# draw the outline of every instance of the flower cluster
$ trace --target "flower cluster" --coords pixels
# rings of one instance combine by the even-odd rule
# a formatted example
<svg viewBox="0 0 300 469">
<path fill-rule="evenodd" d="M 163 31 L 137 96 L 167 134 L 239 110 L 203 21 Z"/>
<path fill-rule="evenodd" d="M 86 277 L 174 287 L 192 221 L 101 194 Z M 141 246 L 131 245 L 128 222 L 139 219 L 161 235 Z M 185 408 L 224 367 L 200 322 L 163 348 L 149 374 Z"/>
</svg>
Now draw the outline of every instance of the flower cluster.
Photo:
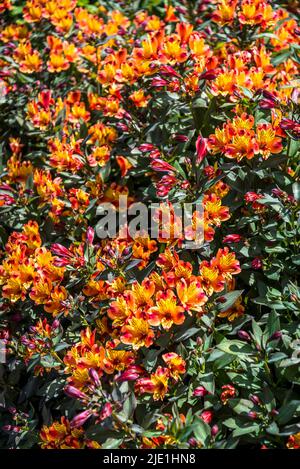
<svg viewBox="0 0 300 469">
<path fill-rule="evenodd" d="M 259 0 L 169 1 L 142 2 L 70 0 L 8 0 L 0 3 L 0 119 L 3 132 L 0 145 L 0 339 L 6 347 L 2 375 L 9 385 L 4 388 L 0 435 L 1 446 L 11 448 L 80 449 L 117 448 L 230 448 L 235 447 L 299 449 L 299 316 L 300 292 L 296 282 L 299 263 L 297 231 L 299 189 L 300 113 L 299 88 L 300 39 L 297 2 Z M 146 211 L 146 219 L 156 224 L 156 233 L 136 222 L 137 206 Z M 111 228 L 107 207 L 116 215 L 116 225 Z M 103 237 L 101 223 L 106 215 L 109 224 Z M 126 210 L 126 224 L 120 223 Z M 190 216 L 183 220 L 188 206 Z"/>
</svg>

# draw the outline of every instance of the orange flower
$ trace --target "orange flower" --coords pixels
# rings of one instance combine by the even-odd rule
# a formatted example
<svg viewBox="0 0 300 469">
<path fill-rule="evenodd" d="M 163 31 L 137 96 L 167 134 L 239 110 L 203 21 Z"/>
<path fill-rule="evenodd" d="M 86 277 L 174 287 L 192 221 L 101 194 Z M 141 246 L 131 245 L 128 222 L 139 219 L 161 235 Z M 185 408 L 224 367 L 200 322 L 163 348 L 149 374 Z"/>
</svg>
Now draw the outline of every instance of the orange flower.
<svg viewBox="0 0 300 469">
<path fill-rule="evenodd" d="M 185 361 L 182 357 L 177 354 L 173 352 L 170 352 L 163 355 L 162 354 L 162 358 L 166 364 L 170 372 L 170 376 L 175 379 L 176 382 L 179 378 L 179 375 L 185 373 L 186 371 L 186 365 Z"/>
<path fill-rule="evenodd" d="M 24 73 L 30 73 L 37 72 L 41 71 L 42 65 L 42 60 L 38 51 L 35 50 L 25 56 L 24 60 L 20 63 L 20 71 Z"/>
<path fill-rule="evenodd" d="M 26 181 L 33 171 L 33 167 L 31 162 L 29 161 L 20 161 L 19 157 L 17 155 L 13 155 L 7 162 L 7 165 L 8 177 L 11 182 L 18 182 L 24 185 L 25 185 Z"/>
<path fill-rule="evenodd" d="M 164 397 L 168 390 L 168 384 L 170 373 L 169 369 L 159 366 L 155 373 L 151 374 L 151 378 L 142 378 L 137 380 L 135 387 L 136 392 L 141 393 L 149 393 L 153 394 L 154 400 L 163 400 Z"/>
<path fill-rule="evenodd" d="M 47 303 L 49 300 L 52 289 L 52 282 L 48 279 L 43 278 L 38 281 L 31 290 L 29 297 L 38 305 Z"/>
<path fill-rule="evenodd" d="M 167 22 L 177 22 L 178 20 L 178 19 L 175 14 L 175 9 L 172 5 L 168 5 L 167 7 L 166 5 L 166 9 L 165 20 Z"/>
<path fill-rule="evenodd" d="M 238 1 L 236 0 L 219 0 L 218 2 L 218 6 L 217 10 L 214 11 L 212 16 L 212 20 L 223 25 L 232 22 L 234 18 L 237 5 Z"/>
<path fill-rule="evenodd" d="M 126 369 L 130 365 L 135 362 L 134 361 L 135 357 L 133 353 L 134 352 L 122 350 L 108 349 L 106 351 L 106 356 L 114 370 L 117 371 L 122 371 Z"/>
<path fill-rule="evenodd" d="M 252 26 L 259 24 L 264 28 L 268 27 L 274 24 L 275 15 L 271 7 L 272 6 L 261 0 L 243 0 L 241 6 L 241 10 L 238 15 L 240 23 L 245 24 Z"/>
<path fill-rule="evenodd" d="M 254 117 L 243 114 L 234 118 L 233 121 L 228 121 L 224 124 L 222 129 L 217 128 L 214 134 L 210 135 L 207 144 L 209 150 L 213 153 L 222 152 L 227 158 L 235 158 L 239 161 L 244 158 L 251 159 L 260 152 L 266 159 L 270 153 L 277 153 L 282 150 L 281 139 L 275 136 L 276 134 L 271 124 L 258 124 L 256 132 L 253 128 L 254 126 Z"/>
<path fill-rule="evenodd" d="M 146 278 L 141 284 L 137 283 L 137 282 L 133 284 L 132 289 L 132 294 L 134 298 L 135 310 L 136 314 L 139 314 L 139 310 L 143 308 L 147 309 L 154 304 L 152 298 L 155 292 L 155 283 L 150 280 Z"/>
<path fill-rule="evenodd" d="M 11 277 L 13 278 L 8 279 L 7 283 L 2 287 L 2 294 L 3 298 L 7 298 L 8 299 L 13 303 L 19 300 L 20 298 L 23 302 L 24 301 L 26 297 L 26 290 L 20 277 L 15 277 L 17 278 Z"/>
<path fill-rule="evenodd" d="M 187 311 L 191 310 L 199 312 L 203 312 L 203 305 L 207 302 L 207 297 L 201 287 L 201 283 L 197 280 L 192 278 L 188 280 L 188 281 L 182 278 L 177 284 L 176 287 L 177 294 L 182 304 Z"/>
<path fill-rule="evenodd" d="M 61 421 L 55 421 L 52 425 L 48 427 L 44 425 L 40 433 L 40 437 L 42 441 L 41 445 L 42 449 L 82 449 L 85 445 L 83 440 L 84 434 L 84 430 L 81 428 L 75 428 L 71 429 L 69 421 L 65 417 L 61 417 Z"/>
<path fill-rule="evenodd" d="M 245 309 L 243 305 L 241 304 L 242 302 L 242 298 L 240 297 L 234 304 L 231 308 L 218 314 L 218 317 L 226 318 L 231 322 L 235 320 L 237 318 L 243 315 Z"/>
<path fill-rule="evenodd" d="M 121 172 L 121 176 L 124 177 L 125 177 L 129 169 L 132 168 L 132 164 L 130 163 L 128 159 L 123 156 L 119 155 L 121 156 L 116 156 L 116 160 L 120 168 Z"/>
<path fill-rule="evenodd" d="M 116 300 L 112 302 L 108 310 L 108 317 L 113 320 L 113 326 L 123 326 L 127 321 L 127 319 L 131 317 L 133 313 L 135 305 L 134 296 L 131 291 L 126 291 L 123 295 L 118 297 Z"/>
<path fill-rule="evenodd" d="M 52 292 L 51 291 L 51 296 L 50 298 L 44 306 L 45 311 L 50 313 L 54 316 L 55 316 L 61 312 L 65 311 L 65 315 L 67 313 L 67 309 L 65 303 L 64 303 L 68 296 L 65 287 L 61 286 L 55 286 Z"/>
<path fill-rule="evenodd" d="M 192 274 L 193 268 L 190 262 L 186 262 L 182 260 L 178 260 L 177 265 L 176 263 L 174 267 L 171 271 L 167 272 L 163 272 L 163 275 L 169 287 L 174 288 L 179 280 L 183 278 L 185 279 L 189 279 L 190 278 Z"/>
<path fill-rule="evenodd" d="M 162 63 L 168 63 L 171 65 L 184 62 L 187 60 L 188 56 L 185 46 L 181 45 L 179 36 L 174 34 L 165 38 L 163 46 L 159 54 L 159 57 Z"/>
<path fill-rule="evenodd" d="M 221 198 L 217 196 L 214 192 L 213 194 L 204 195 L 203 204 L 205 212 L 206 221 L 220 227 L 221 222 L 228 220 L 230 217 L 229 208 L 225 206 L 222 206 Z"/>
<path fill-rule="evenodd" d="M 144 261 L 148 261 L 152 253 L 157 251 L 157 243 L 155 240 L 151 240 L 149 236 L 150 235 L 144 236 L 140 235 L 142 236 L 139 236 L 135 237 L 132 249 L 133 256 L 137 259 L 143 259 Z M 142 262 L 139 266 L 140 268 L 144 266 L 146 264 Z"/>
<path fill-rule="evenodd" d="M 62 53 L 51 52 L 49 57 L 49 61 L 47 63 L 48 69 L 50 73 L 57 73 L 66 70 L 70 67 L 69 61 L 66 58 Z"/>
<path fill-rule="evenodd" d="M 99 147 L 97 147 L 93 150 L 92 154 L 87 157 L 90 166 L 92 167 L 96 167 L 97 165 L 101 167 L 105 166 L 108 161 L 109 161 L 110 157 L 110 150 L 108 146 L 107 145 L 103 145 Z"/>
<path fill-rule="evenodd" d="M 161 326 L 167 330 L 171 328 L 173 324 L 179 325 L 183 323 L 185 319 L 184 310 L 182 306 L 177 305 L 176 297 L 172 291 L 173 290 L 167 290 L 164 292 L 158 292 L 156 296 L 156 305 L 149 310 L 148 314 L 149 318 L 148 320 L 150 325 L 155 326 L 163 325 Z"/>
<path fill-rule="evenodd" d="M 133 92 L 129 97 L 137 107 L 146 107 L 149 101 L 150 97 L 149 95 L 147 96 L 144 95 L 144 91 L 143 90 L 140 90 Z"/>
<path fill-rule="evenodd" d="M 142 347 L 149 347 L 153 342 L 154 337 L 154 333 L 149 326 L 148 322 L 142 319 L 132 318 L 128 322 L 121 330 L 121 335 L 120 340 L 125 344 L 131 345 L 135 351 Z"/>
<path fill-rule="evenodd" d="M 221 292 L 224 288 L 225 284 L 225 280 L 221 274 L 220 276 L 220 272 L 217 266 L 213 266 L 207 261 L 203 261 L 200 265 L 200 271 L 201 285 L 205 292 L 210 296 L 215 292 Z"/>
<path fill-rule="evenodd" d="M 233 252 L 230 252 L 228 246 L 223 249 L 219 249 L 215 258 L 212 260 L 211 265 L 217 267 L 222 275 L 226 278 L 231 279 L 231 276 L 240 273 L 241 271 L 240 265 Z"/>
<path fill-rule="evenodd" d="M 288 441 L 286 445 L 288 449 L 300 449 L 300 432 L 297 433 L 289 436 Z"/>
<path fill-rule="evenodd" d="M 257 129 L 257 139 L 259 150 L 262 155 L 264 159 L 267 159 L 272 152 L 276 154 L 281 152 L 283 147 L 281 142 L 283 141 L 280 137 L 276 137 L 276 133 L 271 124 L 258 124 Z"/>
<path fill-rule="evenodd" d="M 70 189 L 69 194 L 69 199 L 74 210 L 78 210 L 80 213 L 84 213 L 88 206 L 90 202 L 89 198 L 89 194 L 81 189 Z"/>
</svg>

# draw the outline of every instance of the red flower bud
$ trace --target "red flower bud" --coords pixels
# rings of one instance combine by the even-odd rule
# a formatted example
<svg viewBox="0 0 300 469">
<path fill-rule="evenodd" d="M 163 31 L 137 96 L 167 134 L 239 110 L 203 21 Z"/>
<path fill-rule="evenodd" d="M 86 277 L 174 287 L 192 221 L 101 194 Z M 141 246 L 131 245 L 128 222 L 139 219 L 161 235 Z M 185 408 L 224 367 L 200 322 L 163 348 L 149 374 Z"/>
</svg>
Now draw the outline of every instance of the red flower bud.
<svg viewBox="0 0 300 469">
<path fill-rule="evenodd" d="M 91 379 L 95 385 L 96 387 L 100 386 L 100 381 L 99 376 L 95 369 L 91 368 L 90 370 L 89 368 L 89 375 Z"/>
<path fill-rule="evenodd" d="M 264 99 L 259 102 L 259 104 L 260 108 L 265 109 L 273 109 L 275 107 L 275 103 L 271 100 Z"/>
<path fill-rule="evenodd" d="M 254 258 L 256 259 L 253 259 L 251 263 L 251 267 L 256 270 L 260 270 L 261 269 L 263 265 L 262 261 L 258 258 Z"/>
<path fill-rule="evenodd" d="M 261 401 L 258 396 L 254 395 L 252 395 L 251 397 L 250 395 L 250 400 L 256 405 L 260 405 L 261 403 Z"/>
<path fill-rule="evenodd" d="M 197 155 L 196 162 L 197 165 L 200 165 L 207 153 L 206 139 L 204 138 L 201 135 L 197 138 L 196 143 L 196 151 Z"/>
<path fill-rule="evenodd" d="M 95 232 L 93 228 L 92 227 L 88 227 L 86 235 L 88 245 L 90 245 L 90 247 L 93 243 Z"/>
<path fill-rule="evenodd" d="M 60 244 L 56 243 L 55 243 L 51 246 L 51 250 L 53 254 L 62 257 L 66 257 L 71 258 L 73 257 L 72 254 L 67 248 Z"/>
<path fill-rule="evenodd" d="M 103 407 L 100 413 L 99 419 L 102 420 L 104 420 L 109 417 L 112 413 L 112 405 L 110 403 L 106 403 Z"/>
<path fill-rule="evenodd" d="M 72 398 L 79 399 L 87 399 L 87 395 L 79 390 L 73 386 L 69 385 L 67 385 L 64 389 L 65 394 L 70 397 Z"/>
<path fill-rule="evenodd" d="M 213 416 L 213 412 L 209 410 L 206 410 L 202 412 L 200 416 L 201 419 L 208 424 L 212 421 Z"/>
<path fill-rule="evenodd" d="M 161 68 L 161 72 L 163 75 L 172 76 L 180 78 L 180 76 L 171 66 L 167 65 L 162 65 Z"/>
<path fill-rule="evenodd" d="M 281 331 L 278 331 L 274 332 L 272 336 L 268 339 L 268 341 L 272 341 L 280 339 L 282 336 L 282 335 Z"/>
<path fill-rule="evenodd" d="M 155 149 L 154 145 L 149 143 L 143 143 L 145 144 L 141 144 L 138 148 L 141 152 L 146 152 L 151 151 Z"/>
<path fill-rule="evenodd" d="M 212 426 L 211 431 L 211 435 L 212 437 L 216 436 L 219 431 L 219 429 L 218 424 L 217 426 L 216 424 Z"/>
<path fill-rule="evenodd" d="M 200 386 L 196 388 L 195 388 L 193 392 L 193 395 L 199 397 L 204 397 L 207 393 L 208 395 L 208 392 L 204 386 Z"/>
<path fill-rule="evenodd" d="M 187 136 L 179 134 L 176 134 L 173 136 L 174 140 L 175 140 L 179 142 L 186 142 L 190 139 Z"/>
<path fill-rule="evenodd" d="M 163 87 L 167 85 L 168 83 L 167 81 L 159 77 L 155 77 L 152 79 L 151 86 L 154 87 Z"/>
<path fill-rule="evenodd" d="M 227 236 L 223 238 L 223 243 L 227 243 L 228 244 L 232 243 L 236 243 L 240 241 L 242 238 L 242 236 L 238 234 L 230 234 L 232 235 L 227 235 Z"/>
<path fill-rule="evenodd" d="M 141 367 L 137 366 L 131 366 L 125 371 L 117 378 L 116 377 L 116 381 L 120 382 L 127 381 L 132 381 L 137 379 L 143 371 L 143 370 Z"/>
<path fill-rule="evenodd" d="M 89 410 L 87 410 L 82 412 L 73 418 L 70 423 L 71 428 L 77 428 L 83 425 L 88 419 L 92 414 L 93 413 Z"/>
<path fill-rule="evenodd" d="M 158 160 L 151 161 L 151 168 L 155 170 L 156 171 L 161 172 L 174 173 L 176 172 L 175 168 L 165 161 L 160 159 L 156 159 Z"/>
<path fill-rule="evenodd" d="M 189 446 L 193 447 L 197 447 L 198 445 L 198 444 L 197 440 L 193 437 L 188 440 Z"/>
<path fill-rule="evenodd" d="M 246 331 L 241 330 L 239 331 L 238 332 L 238 337 L 242 340 L 251 341 L 251 337 L 250 336 Z"/>
<path fill-rule="evenodd" d="M 206 72 L 202 73 L 199 78 L 205 80 L 213 80 L 217 77 L 218 73 L 215 69 L 211 69 Z"/>
</svg>

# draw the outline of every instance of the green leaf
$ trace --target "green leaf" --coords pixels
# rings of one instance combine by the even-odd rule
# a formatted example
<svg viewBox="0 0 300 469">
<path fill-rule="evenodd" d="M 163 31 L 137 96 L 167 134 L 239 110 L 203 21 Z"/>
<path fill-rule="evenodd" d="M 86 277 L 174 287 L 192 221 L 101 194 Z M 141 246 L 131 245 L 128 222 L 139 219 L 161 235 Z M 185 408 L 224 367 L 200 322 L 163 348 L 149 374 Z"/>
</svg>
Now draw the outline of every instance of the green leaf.
<svg viewBox="0 0 300 469">
<path fill-rule="evenodd" d="M 123 438 L 109 438 L 100 446 L 104 449 L 114 449 L 119 448 L 119 447 L 122 443 L 123 442 Z"/>
<path fill-rule="evenodd" d="M 287 423 L 296 415 L 298 416 L 300 412 L 300 401 L 298 400 L 293 400 L 287 403 L 286 403 L 280 408 L 279 413 L 276 418 L 276 422 L 277 421 L 279 425 L 283 425 Z"/>
<path fill-rule="evenodd" d="M 207 446 L 211 433 L 211 429 L 209 425 L 201 419 L 202 418 L 197 417 L 197 422 L 193 424 L 193 432 L 197 440 L 200 441 L 203 446 Z"/>
<path fill-rule="evenodd" d="M 228 403 L 229 405 L 233 410 L 235 412 L 238 414 L 246 415 L 253 409 L 254 405 L 252 402 L 252 401 L 244 399 L 237 399 L 233 398 L 235 399 L 229 399 Z"/>
<path fill-rule="evenodd" d="M 231 340 L 223 339 L 222 342 L 217 345 L 217 348 L 229 354 L 237 355 L 239 356 L 253 354 L 253 351 L 254 352 L 252 348 L 249 344 L 245 344 L 244 342 L 236 340 Z"/>
<path fill-rule="evenodd" d="M 226 294 L 221 296 L 221 297 L 225 299 L 225 302 L 222 301 L 222 303 L 218 303 L 217 306 L 218 311 L 222 312 L 226 311 L 232 306 L 233 306 L 236 301 L 242 294 L 244 290 L 234 290 L 236 291 L 232 291 Z"/>
<path fill-rule="evenodd" d="M 193 327 L 186 330 L 183 330 L 175 334 L 174 338 L 175 342 L 184 341 L 196 334 L 201 330 L 198 328 Z"/>
</svg>

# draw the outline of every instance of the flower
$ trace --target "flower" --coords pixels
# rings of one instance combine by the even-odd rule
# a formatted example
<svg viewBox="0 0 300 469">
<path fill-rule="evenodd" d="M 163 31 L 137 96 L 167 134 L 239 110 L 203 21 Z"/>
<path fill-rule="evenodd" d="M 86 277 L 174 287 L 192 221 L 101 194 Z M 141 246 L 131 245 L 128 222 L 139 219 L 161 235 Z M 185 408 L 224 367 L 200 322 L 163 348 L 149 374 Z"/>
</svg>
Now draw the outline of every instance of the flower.
<svg viewBox="0 0 300 469">
<path fill-rule="evenodd" d="M 40 437 L 42 442 L 41 445 L 42 449 L 79 449 L 83 448 L 85 444 L 83 440 L 84 432 L 82 428 L 73 428 L 72 430 L 70 423 L 65 417 L 61 417 L 61 421 L 55 421 L 50 427 L 43 426 L 40 433 Z"/>
<path fill-rule="evenodd" d="M 164 354 L 163 353 L 162 358 L 166 364 L 170 372 L 170 376 L 175 379 L 176 382 L 179 378 L 179 375 L 185 373 L 186 371 L 186 363 L 184 359 L 180 356 L 177 354 L 173 352 L 169 352 L 169 353 Z"/>
<path fill-rule="evenodd" d="M 231 322 L 244 314 L 245 308 L 241 303 L 242 302 L 242 298 L 241 297 L 236 300 L 236 301 L 229 309 L 218 314 L 218 317 L 226 318 Z"/>
<path fill-rule="evenodd" d="M 196 143 L 196 154 L 197 152 L 196 164 L 201 164 L 206 155 L 207 151 L 206 146 L 206 142 L 204 138 L 201 135 L 197 138 Z"/>
<path fill-rule="evenodd" d="M 227 400 L 236 396 L 236 390 L 234 387 L 234 386 L 227 384 L 229 385 L 223 385 L 222 388 L 222 392 L 220 396 L 220 398 L 222 402 L 224 405 L 229 401 Z"/>
<path fill-rule="evenodd" d="M 179 325 L 183 323 L 185 318 L 184 313 L 184 308 L 177 304 L 176 296 L 174 294 L 171 290 L 167 290 L 164 292 L 158 292 L 156 299 L 156 306 L 150 307 L 148 314 L 148 321 L 150 325 L 154 326 L 158 326 L 161 324 L 164 329 L 170 329 L 173 324 Z"/>
<path fill-rule="evenodd" d="M 154 400 L 163 400 L 168 390 L 169 373 L 169 369 L 159 366 L 155 373 L 151 374 L 150 378 L 142 378 L 138 380 L 135 385 L 136 391 L 141 394 L 144 393 L 149 393 L 153 394 Z"/>
<path fill-rule="evenodd" d="M 121 335 L 120 340 L 125 344 L 132 345 L 133 349 L 137 350 L 141 347 L 149 347 L 153 342 L 154 337 L 154 333 L 151 329 L 147 321 L 142 319 L 132 318 L 128 322 L 121 330 Z"/>
<path fill-rule="evenodd" d="M 300 449 L 300 432 L 289 436 L 288 441 L 286 445 L 288 449 Z"/>
</svg>

